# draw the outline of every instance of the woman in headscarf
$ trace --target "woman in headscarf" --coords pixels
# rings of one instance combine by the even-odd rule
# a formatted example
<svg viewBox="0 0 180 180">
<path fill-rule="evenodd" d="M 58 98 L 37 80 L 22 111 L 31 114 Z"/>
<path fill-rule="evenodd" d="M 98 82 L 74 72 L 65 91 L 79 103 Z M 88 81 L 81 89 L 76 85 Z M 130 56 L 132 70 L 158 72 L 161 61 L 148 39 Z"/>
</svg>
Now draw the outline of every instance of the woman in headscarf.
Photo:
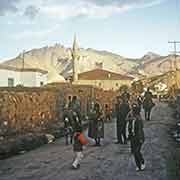
<svg viewBox="0 0 180 180">
<path fill-rule="evenodd" d="M 95 144 L 96 146 L 100 146 L 101 144 L 100 145 L 101 138 L 104 138 L 104 126 L 103 115 L 100 109 L 100 105 L 97 103 L 95 103 L 94 108 L 90 116 L 89 128 L 88 135 L 89 137 L 94 139 L 95 140 Z"/>
</svg>

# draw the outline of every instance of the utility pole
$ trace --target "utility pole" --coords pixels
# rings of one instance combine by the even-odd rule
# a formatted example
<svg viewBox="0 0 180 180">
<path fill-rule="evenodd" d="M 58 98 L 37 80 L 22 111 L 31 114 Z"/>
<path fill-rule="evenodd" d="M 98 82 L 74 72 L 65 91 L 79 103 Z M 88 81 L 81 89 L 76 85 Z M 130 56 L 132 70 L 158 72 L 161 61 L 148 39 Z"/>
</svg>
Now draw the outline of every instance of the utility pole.
<svg viewBox="0 0 180 180">
<path fill-rule="evenodd" d="M 170 41 L 167 43 L 175 45 L 174 46 L 174 51 L 170 52 L 174 55 L 174 64 L 172 59 L 171 63 L 171 67 L 172 69 L 170 70 L 174 71 L 172 70 L 177 70 L 177 66 L 176 59 L 178 53 L 180 53 L 180 52 L 177 52 L 177 44 L 180 44 L 180 41 Z M 174 67 L 173 68 L 173 66 L 174 66 Z"/>
<path fill-rule="evenodd" d="M 178 77 L 177 70 L 178 70 L 176 58 L 177 58 L 177 54 L 180 53 L 180 52 L 177 51 L 177 44 L 180 44 L 180 41 L 170 41 L 167 43 L 172 44 L 173 44 L 174 48 L 174 51 L 170 52 L 174 55 L 174 61 L 172 58 L 171 63 L 171 68 L 170 77 L 171 75 L 170 82 L 172 83 L 174 79 L 175 83 L 174 85 L 176 86 L 177 89 L 178 87 Z M 175 75 L 172 74 L 175 73 Z"/>
<path fill-rule="evenodd" d="M 23 50 L 22 59 L 22 70 L 24 70 L 25 62 L 24 63 L 25 59 L 25 50 Z"/>
</svg>

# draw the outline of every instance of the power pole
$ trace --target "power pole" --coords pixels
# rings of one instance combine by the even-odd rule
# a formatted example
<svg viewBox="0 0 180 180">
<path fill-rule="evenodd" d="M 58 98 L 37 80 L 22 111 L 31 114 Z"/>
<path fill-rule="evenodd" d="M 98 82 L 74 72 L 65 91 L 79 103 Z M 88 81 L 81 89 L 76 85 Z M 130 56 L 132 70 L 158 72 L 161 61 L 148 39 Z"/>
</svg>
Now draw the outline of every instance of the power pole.
<svg viewBox="0 0 180 180">
<path fill-rule="evenodd" d="M 25 62 L 24 63 L 25 59 L 25 50 L 23 50 L 22 59 L 22 70 L 24 70 Z"/>
<path fill-rule="evenodd" d="M 176 58 L 177 58 L 177 54 L 180 53 L 180 52 L 177 51 L 177 44 L 180 44 L 180 41 L 170 41 L 167 43 L 172 44 L 173 44 L 174 49 L 175 50 L 170 52 L 174 55 L 174 59 L 175 60 L 171 59 L 171 72 L 170 73 L 171 77 L 170 82 L 172 83 L 174 79 L 175 83 L 174 85 L 176 86 L 177 89 L 178 87 L 178 79 L 177 70 L 178 70 Z M 172 74 L 175 73 L 175 75 Z"/>
<path fill-rule="evenodd" d="M 170 70 L 174 71 L 172 70 L 177 70 L 177 66 L 176 59 L 178 53 L 180 53 L 180 52 L 177 51 L 177 44 L 180 44 L 180 41 L 170 41 L 167 43 L 175 45 L 174 46 L 174 51 L 170 52 L 174 55 L 174 64 L 172 59 L 171 63 L 171 67 L 172 69 Z M 173 67 L 174 65 L 174 69 Z"/>
</svg>

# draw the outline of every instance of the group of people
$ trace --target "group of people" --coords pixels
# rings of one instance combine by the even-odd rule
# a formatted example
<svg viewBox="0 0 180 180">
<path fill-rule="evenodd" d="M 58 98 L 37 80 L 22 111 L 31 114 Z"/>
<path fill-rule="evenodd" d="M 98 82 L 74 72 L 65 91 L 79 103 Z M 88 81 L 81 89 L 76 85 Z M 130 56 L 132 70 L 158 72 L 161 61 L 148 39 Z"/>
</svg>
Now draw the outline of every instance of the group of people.
<svg viewBox="0 0 180 180">
<path fill-rule="evenodd" d="M 83 145 L 84 145 L 81 141 L 83 133 L 82 132 L 82 120 L 80 108 L 81 106 L 80 99 L 79 101 L 78 97 L 74 96 L 73 97 L 69 96 L 68 101 L 64 108 L 63 118 L 64 122 L 64 129 L 65 141 L 66 145 L 71 144 L 73 144 L 73 149 L 75 153 L 75 158 L 73 162 L 72 167 L 74 169 L 78 169 L 80 166 L 80 162 L 83 156 Z M 94 139 L 95 143 L 95 146 L 100 146 L 101 144 L 101 139 L 104 138 L 104 116 L 101 109 L 100 104 L 96 102 L 93 106 L 90 113 L 89 114 L 89 125 L 88 130 L 89 128 L 88 135 L 89 137 Z"/>
<path fill-rule="evenodd" d="M 145 138 L 143 128 L 143 121 L 141 115 L 141 108 L 143 107 L 145 114 L 145 120 L 149 121 L 150 119 L 151 111 L 154 105 L 153 101 L 153 97 L 151 92 L 149 88 L 147 88 L 147 90 L 142 96 L 140 95 L 136 97 L 133 97 L 134 101 L 130 103 L 130 98 L 131 98 L 129 93 L 125 91 L 119 96 L 117 97 L 116 110 L 116 118 L 117 140 L 116 144 L 127 144 L 128 139 L 130 141 L 131 151 L 131 152 L 134 156 L 136 165 L 136 169 L 137 171 L 144 170 L 145 168 L 145 162 L 143 156 L 141 152 L 141 148 L 144 142 Z"/>
<path fill-rule="evenodd" d="M 73 96 L 72 99 L 70 95 L 68 98 L 68 102 L 66 104 L 64 108 L 63 118 L 64 124 L 64 131 L 66 143 L 67 146 L 69 143 L 69 138 L 71 145 L 73 142 L 73 138 L 74 132 L 81 126 L 81 105 L 80 100 L 76 97 L 78 96 Z"/>
<path fill-rule="evenodd" d="M 143 128 L 143 121 L 141 115 L 141 109 L 143 106 L 145 113 L 145 119 L 150 120 L 151 109 L 154 105 L 152 98 L 152 94 L 149 89 L 145 92 L 143 96 L 137 96 L 132 104 L 130 94 L 126 91 L 125 91 L 117 97 L 117 102 L 115 107 L 116 117 L 117 140 L 116 144 L 126 144 L 130 141 L 131 152 L 134 156 L 136 165 L 136 171 L 145 170 L 145 162 L 143 156 L 141 152 L 141 148 L 145 140 Z M 72 99 L 69 97 L 68 103 L 65 108 L 63 119 L 64 119 L 64 124 L 66 144 L 68 145 L 69 141 L 68 140 L 70 136 L 70 143 L 73 144 L 73 149 L 76 155 L 72 165 L 72 169 L 78 169 L 80 166 L 80 162 L 83 157 L 83 148 L 84 142 L 82 142 L 83 135 L 82 128 L 81 116 L 80 111 L 80 102 L 75 95 Z M 104 121 L 105 117 L 102 111 L 100 104 L 96 102 L 93 107 L 88 117 L 89 121 L 88 132 L 88 137 L 94 139 L 95 146 L 101 146 L 101 139 L 104 138 Z"/>
<path fill-rule="evenodd" d="M 70 144 L 73 144 L 73 149 L 74 151 L 76 156 L 73 162 L 72 167 L 74 169 L 78 169 L 80 166 L 80 162 L 83 157 L 83 152 L 82 154 L 83 149 L 83 145 L 80 141 L 79 138 L 82 133 L 83 128 L 82 127 L 81 108 L 81 103 L 77 96 L 72 96 L 74 97 L 69 96 L 68 98 L 68 102 L 66 104 L 64 108 L 63 118 L 64 122 L 64 128 L 65 142 L 67 146 L 69 143 L 69 138 L 70 140 Z"/>
</svg>

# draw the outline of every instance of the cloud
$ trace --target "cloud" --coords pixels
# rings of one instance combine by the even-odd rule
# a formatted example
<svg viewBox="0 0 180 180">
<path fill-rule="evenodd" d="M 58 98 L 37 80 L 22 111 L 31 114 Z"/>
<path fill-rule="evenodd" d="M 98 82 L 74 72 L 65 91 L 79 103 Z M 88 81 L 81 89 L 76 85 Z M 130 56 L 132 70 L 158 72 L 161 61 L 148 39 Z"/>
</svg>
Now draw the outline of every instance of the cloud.
<svg viewBox="0 0 180 180">
<path fill-rule="evenodd" d="M 21 1 L 19 0 L 0 0 L 0 16 L 2 16 L 6 15 L 7 11 L 8 12 L 16 13 L 18 11 L 17 4 Z"/>
<path fill-rule="evenodd" d="M 80 1 L 87 2 L 98 5 L 99 6 L 104 6 L 111 5 L 121 7 L 128 5 L 129 6 L 134 5 L 132 6 L 137 5 L 135 6 L 147 5 L 147 6 L 149 5 L 158 4 L 162 2 L 163 1 L 165 0 L 82 0 Z"/>
<path fill-rule="evenodd" d="M 102 18 L 106 18 L 115 13 L 123 12 L 126 11 L 137 8 L 143 8 L 153 6 L 161 3 L 167 0 L 67 0 L 69 1 L 63 0 L 33 0 L 29 1 L 15 0 L 0 0 L 0 16 L 4 15 L 8 12 L 19 12 L 20 14 L 30 18 L 31 19 L 35 18 L 38 14 L 42 17 L 51 17 L 60 19 L 64 19 L 76 17 Z M 17 7 L 18 4 L 18 9 Z"/>
<path fill-rule="evenodd" d="M 80 3 L 75 5 L 71 4 L 58 5 L 48 6 L 47 6 L 41 9 L 41 13 L 46 16 L 54 18 L 64 19 L 76 17 L 81 17 L 98 18 L 105 18 L 117 10 L 117 8 L 115 7 L 108 6 L 103 8 L 93 4 L 84 4 Z"/>
<path fill-rule="evenodd" d="M 24 15 L 31 19 L 34 19 L 39 12 L 40 9 L 32 5 L 28 6 L 25 10 Z"/>
<path fill-rule="evenodd" d="M 58 18 L 63 19 L 76 17 L 80 17 L 101 18 L 106 18 L 115 13 L 118 13 L 127 11 L 133 9 L 149 7 L 160 4 L 161 3 L 166 0 L 81 0 L 77 1 L 77 0 L 75 1 L 77 2 L 71 1 L 68 3 L 63 2 L 59 3 L 55 0 L 54 3 L 48 3 L 41 7 L 41 13 L 50 17 Z"/>
</svg>

